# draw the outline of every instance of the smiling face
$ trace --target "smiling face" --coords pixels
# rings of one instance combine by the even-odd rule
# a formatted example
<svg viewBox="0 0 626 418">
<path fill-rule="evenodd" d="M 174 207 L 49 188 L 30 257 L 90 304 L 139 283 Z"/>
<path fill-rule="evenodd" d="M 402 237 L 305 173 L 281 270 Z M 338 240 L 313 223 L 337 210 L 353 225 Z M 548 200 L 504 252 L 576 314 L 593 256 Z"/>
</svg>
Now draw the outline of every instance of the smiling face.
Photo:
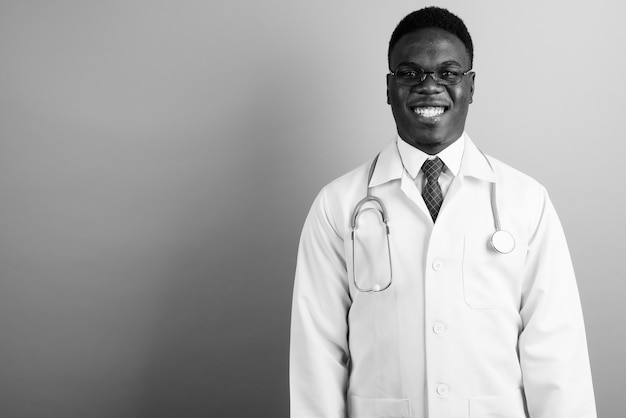
<svg viewBox="0 0 626 418">
<path fill-rule="evenodd" d="M 474 86 L 474 73 L 464 76 L 459 84 L 444 86 L 437 83 L 429 74 L 421 84 L 413 86 L 400 85 L 392 74 L 387 75 L 387 101 L 391 106 L 399 136 L 413 146 L 431 155 L 436 154 L 458 139 L 462 135 L 469 106 L 472 101 Z M 428 72 L 440 68 L 455 67 L 464 72 L 470 69 L 470 57 L 464 45 L 457 36 L 438 28 L 426 28 L 404 35 L 393 48 L 390 55 L 390 64 L 392 71 L 402 68 L 421 68 Z"/>
</svg>

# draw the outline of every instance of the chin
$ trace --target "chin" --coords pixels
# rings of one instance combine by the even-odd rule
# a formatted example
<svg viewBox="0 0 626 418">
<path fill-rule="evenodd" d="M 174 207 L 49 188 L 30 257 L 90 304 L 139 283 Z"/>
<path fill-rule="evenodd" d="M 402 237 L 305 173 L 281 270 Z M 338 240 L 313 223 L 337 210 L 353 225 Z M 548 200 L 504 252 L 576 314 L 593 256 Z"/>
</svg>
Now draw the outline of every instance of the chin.
<svg viewBox="0 0 626 418">
<path fill-rule="evenodd" d="M 463 134 L 448 134 L 445 132 L 434 132 L 431 130 L 425 131 L 421 130 L 418 132 L 414 132 L 410 135 L 406 135 L 400 134 L 400 137 L 413 146 L 429 154 L 434 154 L 439 152 L 451 144 Z"/>
</svg>

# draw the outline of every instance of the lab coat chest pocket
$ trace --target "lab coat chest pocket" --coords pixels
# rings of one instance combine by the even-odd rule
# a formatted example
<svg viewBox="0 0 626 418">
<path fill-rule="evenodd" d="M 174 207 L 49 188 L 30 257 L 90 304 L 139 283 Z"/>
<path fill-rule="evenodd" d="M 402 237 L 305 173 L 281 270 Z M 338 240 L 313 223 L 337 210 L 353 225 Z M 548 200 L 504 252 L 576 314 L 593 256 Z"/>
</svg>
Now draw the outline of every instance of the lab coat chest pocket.
<svg viewBox="0 0 626 418">
<path fill-rule="evenodd" d="M 520 248 L 516 248 L 509 254 L 499 253 L 492 248 L 490 242 L 490 236 L 480 234 L 480 236 L 465 235 L 462 267 L 464 299 L 467 305 L 474 309 L 496 309 L 508 306 L 518 307 L 520 299 L 521 280 L 524 258 L 524 251 Z"/>
</svg>

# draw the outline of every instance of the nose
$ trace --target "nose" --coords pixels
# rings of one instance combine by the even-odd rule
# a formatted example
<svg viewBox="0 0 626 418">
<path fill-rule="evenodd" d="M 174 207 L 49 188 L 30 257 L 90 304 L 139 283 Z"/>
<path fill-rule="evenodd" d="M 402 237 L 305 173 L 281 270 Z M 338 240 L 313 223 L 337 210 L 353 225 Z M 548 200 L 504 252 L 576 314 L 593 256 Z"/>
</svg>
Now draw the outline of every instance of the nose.
<svg viewBox="0 0 626 418">
<path fill-rule="evenodd" d="M 433 81 L 437 82 L 436 78 L 435 77 L 435 72 L 423 72 L 423 76 L 421 78 L 421 82 L 424 82 L 428 77 L 429 76 L 431 77 Z"/>
<path fill-rule="evenodd" d="M 444 87 L 436 81 L 434 72 L 424 72 L 423 79 L 420 83 L 412 88 L 419 93 L 426 94 L 433 94 L 441 92 Z"/>
</svg>

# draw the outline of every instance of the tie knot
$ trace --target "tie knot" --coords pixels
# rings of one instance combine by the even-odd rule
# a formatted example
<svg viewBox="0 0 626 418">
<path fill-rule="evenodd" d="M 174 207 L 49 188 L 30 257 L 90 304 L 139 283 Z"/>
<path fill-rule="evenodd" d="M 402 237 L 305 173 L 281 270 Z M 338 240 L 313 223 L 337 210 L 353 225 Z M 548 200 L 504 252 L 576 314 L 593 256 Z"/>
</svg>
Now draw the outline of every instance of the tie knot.
<svg viewBox="0 0 626 418">
<path fill-rule="evenodd" d="M 432 181 L 436 181 L 439 177 L 442 171 L 444 164 L 439 157 L 435 157 L 434 159 L 425 161 L 422 167 L 422 169 L 427 180 Z"/>
</svg>

